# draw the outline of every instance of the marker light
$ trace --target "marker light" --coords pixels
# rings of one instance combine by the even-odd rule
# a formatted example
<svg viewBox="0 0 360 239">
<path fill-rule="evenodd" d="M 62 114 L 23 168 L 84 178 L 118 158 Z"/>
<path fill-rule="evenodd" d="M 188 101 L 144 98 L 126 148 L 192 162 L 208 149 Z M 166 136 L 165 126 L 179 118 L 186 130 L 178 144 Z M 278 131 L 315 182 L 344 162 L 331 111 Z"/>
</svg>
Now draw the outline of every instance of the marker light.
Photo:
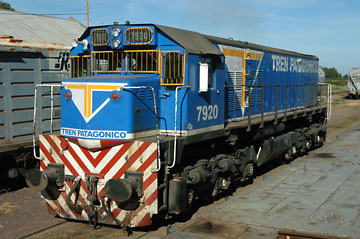
<svg viewBox="0 0 360 239">
<path fill-rule="evenodd" d="M 78 40 L 74 39 L 72 42 L 72 47 L 74 47 L 74 48 L 78 46 L 79 44 Z"/>
<path fill-rule="evenodd" d="M 119 39 L 114 38 L 111 43 L 112 47 L 114 48 L 118 48 L 120 44 L 121 43 Z"/>
<path fill-rule="evenodd" d="M 64 139 L 60 141 L 60 146 L 62 150 L 66 150 L 68 148 L 69 144 L 67 140 Z"/>
<path fill-rule="evenodd" d="M 117 37 L 119 36 L 121 31 L 119 27 L 117 26 L 116 26 L 112 28 L 111 33 L 112 36 Z"/>
<path fill-rule="evenodd" d="M 71 95 L 69 91 L 68 90 L 65 94 L 65 98 L 68 99 L 70 99 Z"/>
<path fill-rule="evenodd" d="M 119 98 L 119 94 L 115 92 L 111 94 L 113 95 L 111 96 L 114 101 L 117 101 Z"/>
</svg>

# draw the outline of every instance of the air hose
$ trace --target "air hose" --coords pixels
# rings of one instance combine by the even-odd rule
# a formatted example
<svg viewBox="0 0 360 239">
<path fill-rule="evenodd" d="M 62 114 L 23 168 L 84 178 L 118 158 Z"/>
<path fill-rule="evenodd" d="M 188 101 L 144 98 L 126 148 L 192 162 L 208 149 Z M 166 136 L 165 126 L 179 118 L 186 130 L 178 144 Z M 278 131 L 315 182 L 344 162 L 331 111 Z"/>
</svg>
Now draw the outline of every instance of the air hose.
<svg viewBox="0 0 360 239">
<path fill-rule="evenodd" d="M 71 203 L 71 197 L 73 193 L 74 193 L 77 188 L 79 188 L 80 184 L 81 178 L 79 175 L 75 180 L 74 184 L 69 193 L 67 196 L 66 201 L 67 206 L 71 209 L 73 209 L 76 213 L 81 214 L 82 210 L 82 207 L 79 205 L 77 203 L 79 195 L 79 193 L 77 193 L 75 199 L 74 204 Z"/>
<path fill-rule="evenodd" d="M 88 217 L 89 219 L 89 223 L 91 227 L 96 228 L 98 224 L 98 212 L 92 208 L 92 209 L 87 212 Z"/>
<path fill-rule="evenodd" d="M 85 180 L 85 185 L 87 186 L 88 190 L 88 194 L 87 199 L 90 203 L 90 209 L 87 213 L 89 221 L 90 226 L 94 228 L 96 228 L 98 224 L 98 212 L 96 209 L 94 205 L 94 202 L 98 201 L 97 198 L 97 186 L 98 178 L 97 178 L 93 176 L 87 176 Z"/>
<path fill-rule="evenodd" d="M 101 197 L 101 204 L 104 211 L 111 219 L 123 229 L 126 230 L 127 228 L 127 227 L 113 215 L 110 208 L 108 209 L 106 206 L 105 197 Z"/>
</svg>

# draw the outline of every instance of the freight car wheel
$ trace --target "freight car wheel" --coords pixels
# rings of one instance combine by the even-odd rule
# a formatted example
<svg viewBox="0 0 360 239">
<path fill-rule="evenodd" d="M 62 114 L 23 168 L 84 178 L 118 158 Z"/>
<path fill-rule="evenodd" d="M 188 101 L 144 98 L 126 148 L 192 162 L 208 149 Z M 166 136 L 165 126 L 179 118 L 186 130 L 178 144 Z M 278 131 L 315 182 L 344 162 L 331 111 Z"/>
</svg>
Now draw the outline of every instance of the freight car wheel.
<svg viewBox="0 0 360 239">
<path fill-rule="evenodd" d="M 11 191 L 12 191 L 26 187 L 26 185 L 24 177 L 19 173 L 17 169 L 20 166 L 16 163 L 16 159 L 10 155 L 4 155 L 0 160 L 1 160 L 0 167 L 0 193 L 5 193 Z"/>
<path fill-rule="evenodd" d="M 14 178 L 9 178 L 9 171 L 7 170 L 1 170 L 0 175 L 1 173 L 0 180 L 0 192 L 1 194 L 4 193 L 22 188 L 26 186 L 25 183 L 24 178 L 22 175 L 18 175 L 18 177 Z"/>
</svg>

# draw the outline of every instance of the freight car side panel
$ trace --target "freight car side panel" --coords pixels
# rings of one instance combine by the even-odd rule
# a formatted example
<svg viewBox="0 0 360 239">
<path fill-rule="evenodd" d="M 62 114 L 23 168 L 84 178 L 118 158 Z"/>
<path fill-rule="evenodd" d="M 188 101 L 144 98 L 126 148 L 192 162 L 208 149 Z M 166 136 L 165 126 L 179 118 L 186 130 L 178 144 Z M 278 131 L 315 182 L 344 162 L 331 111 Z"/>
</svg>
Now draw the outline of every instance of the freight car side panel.
<svg viewBox="0 0 360 239">
<path fill-rule="evenodd" d="M 11 53 L 8 47 L 0 47 L 0 146 L 0 152 L 6 151 L 20 147 L 29 146 L 32 139 L 33 130 L 34 100 L 34 92 L 36 84 L 45 83 L 58 83 L 63 79 L 68 76 L 68 68 L 67 63 L 69 54 L 66 50 L 26 49 L 19 47 L 12 47 Z M 48 132 L 50 128 L 51 109 L 50 108 L 50 88 L 39 89 L 38 106 L 37 122 L 41 122 L 36 129 L 37 133 L 44 132 Z M 53 128 L 57 131 L 60 126 L 60 100 L 59 93 L 57 90 L 54 95 Z"/>
</svg>

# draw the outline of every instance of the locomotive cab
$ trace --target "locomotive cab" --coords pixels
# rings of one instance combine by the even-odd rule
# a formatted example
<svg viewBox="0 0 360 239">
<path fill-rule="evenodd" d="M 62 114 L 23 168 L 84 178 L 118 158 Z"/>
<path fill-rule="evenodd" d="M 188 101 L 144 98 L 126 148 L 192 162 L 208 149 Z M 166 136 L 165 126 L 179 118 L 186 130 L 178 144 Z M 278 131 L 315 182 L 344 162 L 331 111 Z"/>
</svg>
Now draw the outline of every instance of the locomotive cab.
<svg viewBox="0 0 360 239">
<path fill-rule="evenodd" d="M 64 81 L 62 91 L 62 108 L 61 135 L 65 137 L 81 139 L 76 141 L 83 147 L 91 149 L 96 141 L 123 141 L 139 139 L 159 134 L 166 135 L 195 135 L 214 130 L 223 130 L 224 126 L 225 91 L 224 86 L 224 66 L 223 53 L 200 34 L 156 25 L 115 25 L 96 28 L 89 28 L 79 39 L 74 42 L 74 47 L 71 52 L 71 78 Z M 189 35 L 197 37 L 193 42 L 188 42 Z M 195 41 L 199 50 L 192 47 Z M 181 98 L 181 102 L 176 101 Z"/>
</svg>

